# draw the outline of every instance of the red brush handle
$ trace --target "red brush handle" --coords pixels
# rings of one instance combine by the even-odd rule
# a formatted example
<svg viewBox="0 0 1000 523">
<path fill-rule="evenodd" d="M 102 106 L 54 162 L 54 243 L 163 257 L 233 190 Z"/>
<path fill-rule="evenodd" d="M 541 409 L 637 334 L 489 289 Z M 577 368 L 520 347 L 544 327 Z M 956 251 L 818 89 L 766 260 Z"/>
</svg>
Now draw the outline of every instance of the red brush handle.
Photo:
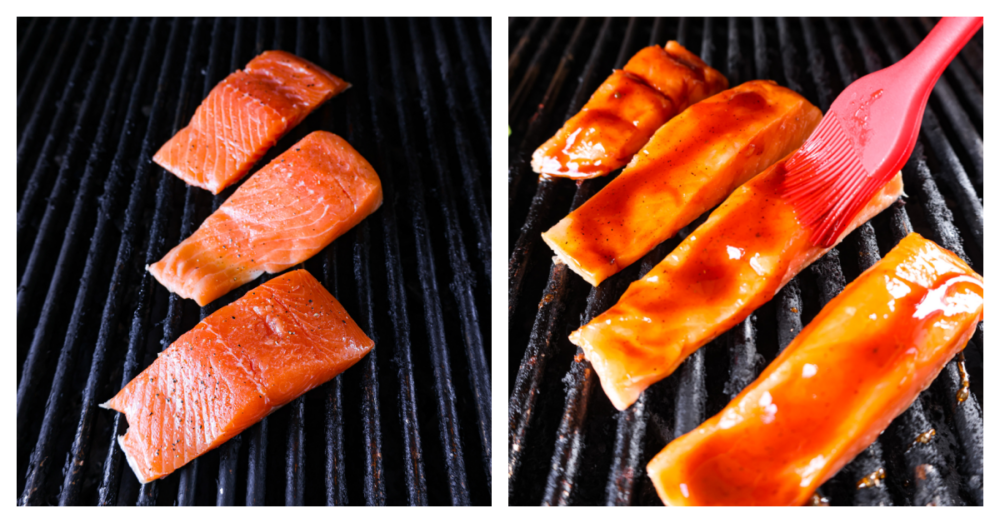
<svg viewBox="0 0 1000 523">
<path fill-rule="evenodd" d="M 962 47 L 983 24 L 983 17 L 943 17 L 918 46 L 899 62 L 881 71 L 867 76 L 851 86 L 850 90 L 873 93 L 886 87 L 882 101 L 872 106 L 872 126 L 879 129 L 890 129 L 901 124 L 909 131 L 901 134 L 889 132 L 874 133 L 871 142 L 858 148 L 863 164 L 869 173 L 881 172 L 890 175 L 899 170 L 909 156 L 918 133 L 925 106 L 931 91 L 942 73 Z M 887 124 L 894 119 L 896 124 Z"/>
<path fill-rule="evenodd" d="M 918 80 L 921 92 L 926 93 L 932 89 L 940 75 L 964 45 L 983 25 L 983 17 L 946 17 L 941 19 L 919 45 L 892 69 L 899 68 L 901 73 L 911 80 Z"/>
</svg>

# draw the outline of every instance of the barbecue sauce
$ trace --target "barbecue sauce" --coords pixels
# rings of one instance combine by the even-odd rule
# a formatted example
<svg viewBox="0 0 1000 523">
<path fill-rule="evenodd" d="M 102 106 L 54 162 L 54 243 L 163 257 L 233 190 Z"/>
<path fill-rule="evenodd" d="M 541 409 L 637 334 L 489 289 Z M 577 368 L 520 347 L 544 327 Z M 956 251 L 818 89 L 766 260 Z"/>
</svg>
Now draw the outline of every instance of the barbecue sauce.
<svg viewBox="0 0 1000 523">
<path fill-rule="evenodd" d="M 671 42 L 664 48 L 653 46 L 639 51 L 621 70 L 617 70 L 600 86 L 580 112 L 568 120 L 560 130 L 532 154 L 532 169 L 541 174 L 582 179 L 603 176 L 625 165 L 660 126 L 690 105 L 727 88 L 729 84 L 723 76 L 675 42 Z"/>
<path fill-rule="evenodd" d="M 820 120 L 821 112 L 798 94 L 767 81 L 753 81 L 724 92 L 692 106 L 658 130 L 651 140 L 638 152 L 626 169 L 603 189 L 544 234 L 545 239 L 573 268 L 593 284 L 597 284 L 634 262 L 726 197 L 738 186 L 799 146 Z"/>
<path fill-rule="evenodd" d="M 970 386 L 969 375 L 966 368 L 964 353 L 960 353 L 958 359 L 957 365 L 960 376 L 961 384 L 959 389 L 956 393 L 956 400 L 959 404 L 967 400 L 970 394 Z"/>
<path fill-rule="evenodd" d="M 982 314 L 982 279 L 959 258 L 914 234 L 908 237 L 876 265 L 857 278 L 819 313 L 763 373 L 721 412 L 691 432 L 673 441 L 649 464 L 648 471 L 662 498 L 673 504 L 804 504 L 814 490 L 866 447 L 923 391 L 973 334 Z M 860 489 L 876 486 L 884 479 L 884 471 L 875 471 L 857 484 Z"/>
</svg>

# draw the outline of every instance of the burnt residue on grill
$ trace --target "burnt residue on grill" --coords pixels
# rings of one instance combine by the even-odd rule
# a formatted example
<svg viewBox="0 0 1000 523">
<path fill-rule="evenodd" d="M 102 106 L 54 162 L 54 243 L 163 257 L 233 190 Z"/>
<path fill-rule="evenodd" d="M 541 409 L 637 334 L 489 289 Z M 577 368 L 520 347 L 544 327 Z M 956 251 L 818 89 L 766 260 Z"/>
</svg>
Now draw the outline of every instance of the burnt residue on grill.
<svg viewBox="0 0 1000 523">
<path fill-rule="evenodd" d="M 388 19 L 37 19 L 18 19 L 18 181 L 17 416 L 18 502 L 22 504 L 191 505 L 489 504 L 490 500 L 490 453 L 489 200 L 489 21 L 477 19 L 406 20 Z M 170 294 L 143 270 L 198 227 L 236 188 L 215 196 L 189 186 L 149 161 L 159 146 L 188 122 L 199 103 L 220 80 L 268 48 L 287 50 L 345 76 L 354 87 L 327 103 L 286 136 L 257 165 L 262 166 L 314 129 L 325 129 L 346 137 L 373 165 L 381 177 L 386 201 L 381 209 L 303 265 L 326 285 L 376 343 L 376 349 L 357 365 L 162 480 L 139 486 L 114 438 L 126 431 L 125 416 L 97 408 L 201 319 L 272 277 L 267 274 L 203 308 Z"/>
<path fill-rule="evenodd" d="M 633 266 L 594 289 L 554 259 L 538 235 L 593 195 L 614 176 L 579 182 L 538 177 L 530 169 L 530 153 L 579 110 L 607 74 L 641 48 L 675 39 L 728 76 L 732 86 L 754 78 L 770 78 L 799 92 L 825 110 L 843 88 L 861 76 L 897 61 L 925 36 L 937 19 L 749 18 L 565 19 L 512 19 L 509 23 L 509 123 L 511 127 L 508 174 L 511 259 L 508 266 L 509 384 L 508 494 L 511 505 L 580 504 L 636 505 L 661 503 L 644 471 L 647 462 L 668 443 L 716 413 L 769 363 L 832 298 L 913 230 L 960 255 L 982 274 L 982 42 L 975 37 L 947 70 L 931 96 L 916 149 L 903 170 L 907 196 L 850 234 L 839 246 L 802 273 L 748 319 L 693 354 L 670 377 L 649 388 L 629 410 L 617 412 L 604 395 L 590 365 L 566 339 L 570 332 L 614 303 L 628 285 L 659 261 L 705 219 L 704 215 Z M 982 324 L 964 352 L 944 369 L 938 379 L 868 448 L 819 489 L 813 505 L 983 505 Z"/>
</svg>

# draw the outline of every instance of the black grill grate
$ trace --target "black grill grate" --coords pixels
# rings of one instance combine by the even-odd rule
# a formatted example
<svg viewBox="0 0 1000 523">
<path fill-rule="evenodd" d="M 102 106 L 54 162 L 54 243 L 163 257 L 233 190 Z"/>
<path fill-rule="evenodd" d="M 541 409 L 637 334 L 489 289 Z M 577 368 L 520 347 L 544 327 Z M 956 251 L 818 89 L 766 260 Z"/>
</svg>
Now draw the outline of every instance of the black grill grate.
<svg viewBox="0 0 1000 523">
<path fill-rule="evenodd" d="M 20 504 L 186 505 L 417 504 L 488 504 L 490 500 L 490 325 L 479 318 L 489 307 L 490 252 L 489 21 L 482 19 L 401 20 L 279 19 L 18 19 L 18 378 L 17 411 L 18 499 Z M 196 106 L 223 77 L 266 49 L 286 49 L 317 63 L 354 84 L 308 118 L 269 152 L 259 167 L 313 130 L 327 129 L 347 138 L 373 165 L 383 181 L 384 206 L 303 266 L 323 282 L 378 345 L 364 361 L 163 480 L 139 486 L 113 439 L 127 428 L 123 415 L 96 408 L 156 358 L 156 354 L 205 316 L 260 284 L 266 276 L 202 308 L 167 292 L 142 270 L 187 236 L 236 189 L 214 196 L 187 185 L 149 161 L 156 149 L 189 120 Z"/>
<path fill-rule="evenodd" d="M 731 330 L 692 355 L 673 375 L 647 390 L 631 408 L 618 414 L 601 391 L 591 366 L 567 339 L 569 332 L 614 304 L 631 281 L 646 273 L 705 218 L 696 221 L 629 268 L 593 289 L 562 265 L 554 265 L 539 235 L 605 185 L 610 177 L 586 181 L 537 179 L 529 164 L 532 151 L 576 113 L 613 67 L 619 68 L 640 48 L 676 39 L 728 76 L 732 86 L 754 78 L 770 78 L 799 92 L 825 111 L 838 93 L 858 77 L 897 61 L 929 31 L 935 19 L 640 19 L 513 19 L 509 26 L 509 122 L 513 131 L 509 158 L 510 246 L 508 314 L 512 355 L 525 347 L 522 360 L 512 357 L 508 368 L 510 385 L 508 479 L 510 504 L 660 504 L 645 471 L 646 463 L 671 440 L 687 432 L 718 411 L 768 364 L 833 296 L 913 229 L 960 255 L 982 274 L 982 33 L 965 47 L 938 84 L 928 105 L 917 147 L 903 171 L 907 197 L 848 236 L 843 243 L 794 279 L 774 299 Z M 835 505 L 983 505 L 982 324 L 966 349 L 883 435 L 817 492 Z M 963 381 L 958 362 L 964 357 L 972 389 L 964 403 L 955 400 Z M 857 489 L 857 481 L 883 467 L 887 478 L 879 486 Z M 911 445 L 916 438 L 933 427 L 937 433 L 928 445 Z"/>
</svg>

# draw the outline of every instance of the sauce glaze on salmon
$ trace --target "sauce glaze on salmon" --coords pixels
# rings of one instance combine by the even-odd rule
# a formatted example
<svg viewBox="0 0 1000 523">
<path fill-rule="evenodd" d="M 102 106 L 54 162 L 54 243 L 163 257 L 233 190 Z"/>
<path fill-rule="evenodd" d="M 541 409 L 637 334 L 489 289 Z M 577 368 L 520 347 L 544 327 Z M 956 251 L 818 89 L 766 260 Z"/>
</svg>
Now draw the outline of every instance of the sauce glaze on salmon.
<svg viewBox="0 0 1000 523">
<path fill-rule="evenodd" d="M 153 161 L 190 184 L 206 189 L 216 194 L 244 177 L 255 163 L 286 133 L 297 125 L 313 110 L 351 85 L 310 62 L 283 51 L 267 51 L 250 61 L 245 69 L 234 72 L 215 87 L 197 109 L 189 125 L 177 133 L 155 155 Z"/>
<path fill-rule="evenodd" d="M 169 252 L 164 258 L 148 267 L 149 272 L 169 290 L 202 306 L 266 272 L 277 273 L 307 260 L 381 206 L 382 200 L 380 180 L 370 164 L 342 138 L 326 131 L 317 131 L 308 135 L 251 177 L 204 222 L 195 233 Z"/>
<path fill-rule="evenodd" d="M 784 159 L 740 187 L 671 253 L 644 276 L 630 285 L 618 303 L 570 335 L 570 340 L 582 349 L 600 378 L 602 386 L 616 408 L 623 410 L 632 404 L 647 387 L 669 375 L 694 351 L 737 324 L 770 299 L 795 275 L 829 250 L 812 244 L 809 239 L 811 230 L 800 225 L 791 204 L 781 197 L 784 171 Z M 901 175 L 897 173 L 867 204 L 838 240 L 892 204 L 902 192 Z"/>
<path fill-rule="evenodd" d="M 161 478 L 228 440 L 282 406 L 354 365 L 375 346 L 336 300 L 307 270 L 297 270 L 274 278 L 207 317 L 160 354 L 155 361 L 103 406 L 126 415 L 130 429 L 117 439 L 131 467 L 142 484 Z"/>
<path fill-rule="evenodd" d="M 802 145 L 822 118 L 821 112 L 799 94 L 766 80 L 754 80 L 717 94 L 693 105 L 658 129 L 622 172 L 604 188 L 542 235 L 543 239 L 569 267 L 595 286 L 633 263 L 701 215 L 722 201 L 737 187 Z"/>
<path fill-rule="evenodd" d="M 533 153 L 532 168 L 536 172 L 548 175 L 581 179 L 603 176 L 625 165 L 661 125 L 689 106 L 729 87 L 725 77 L 675 41 L 669 41 L 665 47 L 650 46 L 635 54 L 622 70 L 616 70 L 597 90 L 581 111 L 568 120 L 560 130 Z"/>
<path fill-rule="evenodd" d="M 983 315 L 983 279 L 956 255 L 912 233 L 829 302 L 759 377 L 715 416 L 668 445 L 648 464 L 647 471 L 665 505 L 804 505 L 814 491 L 875 440 L 891 421 L 905 410 L 964 346 L 974 333 Z"/>
</svg>

